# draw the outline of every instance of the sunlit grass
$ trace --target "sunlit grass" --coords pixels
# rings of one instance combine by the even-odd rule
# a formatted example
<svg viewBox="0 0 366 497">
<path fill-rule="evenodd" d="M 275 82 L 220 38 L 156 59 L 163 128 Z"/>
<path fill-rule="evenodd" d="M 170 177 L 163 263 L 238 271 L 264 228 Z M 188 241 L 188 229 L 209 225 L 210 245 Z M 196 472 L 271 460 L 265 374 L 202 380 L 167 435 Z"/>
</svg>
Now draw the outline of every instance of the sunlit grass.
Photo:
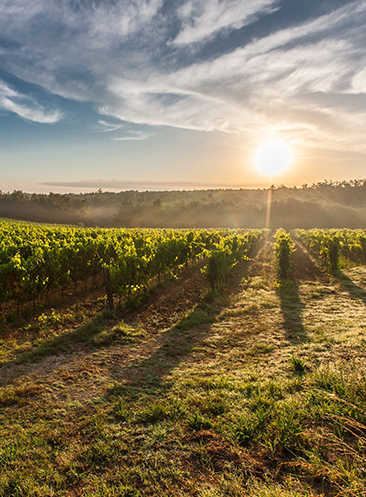
<svg viewBox="0 0 366 497">
<path fill-rule="evenodd" d="M 0 448 L 0 495 L 39 496 L 216 496 L 282 497 L 305 496 L 360 496 L 366 493 L 366 351 L 365 330 L 366 306 L 353 286 L 333 279 L 324 285 L 321 281 L 295 280 L 287 288 L 277 289 L 275 265 L 270 266 L 268 255 L 263 253 L 235 291 L 212 295 L 206 301 L 196 303 L 189 312 L 177 313 L 177 322 L 166 328 L 125 319 L 119 315 L 72 308 L 62 317 L 60 312 L 14 330 L 1 338 L 0 351 L 4 367 L 0 392 L 1 443 Z M 362 289 L 364 273 L 353 270 L 345 274 Z"/>
</svg>

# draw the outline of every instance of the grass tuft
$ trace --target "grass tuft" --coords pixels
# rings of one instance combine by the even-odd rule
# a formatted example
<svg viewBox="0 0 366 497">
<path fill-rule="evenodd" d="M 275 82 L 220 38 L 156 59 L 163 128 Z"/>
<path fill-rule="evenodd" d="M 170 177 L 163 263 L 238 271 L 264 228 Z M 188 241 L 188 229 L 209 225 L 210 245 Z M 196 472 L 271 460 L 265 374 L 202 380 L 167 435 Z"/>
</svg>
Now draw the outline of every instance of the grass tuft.
<svg viewBox="0 0 366 497">
<path fill-rule="evenodd" d="M 301 375 L 305 373 L 309 368 L 307 364 L 303 359 L 296 356 L 292 356 L 290 359 L 290 369 L 296 373 Z"/>
<path fill-rule="evenodd" d="M 194 414 L 188 418 L 187 423 L 189 427 L 193 430 L 198 430 L 211 428 L 211 422 L 198 413 Z"/>
<path fill-rule="evenodd" d="M 165 405 L 161 403 L 152 403 L 141 410 L 137 415 L 137 422 L 144 423 L 148 423 L 153 424 L 166 419 L 170 416 L 170 412 L 169 408 Z"/>
</svg>

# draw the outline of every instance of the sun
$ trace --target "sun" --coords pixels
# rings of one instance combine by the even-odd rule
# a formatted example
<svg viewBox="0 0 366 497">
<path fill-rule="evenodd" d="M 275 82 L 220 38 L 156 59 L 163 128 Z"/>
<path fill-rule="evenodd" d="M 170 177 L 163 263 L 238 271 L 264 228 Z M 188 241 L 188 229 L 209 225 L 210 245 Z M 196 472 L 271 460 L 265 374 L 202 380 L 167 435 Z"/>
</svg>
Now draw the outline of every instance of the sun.
<svg viewBox="0 0 366 497">
<path fill-rule="evenodd" d="M 274 140 L 265 143 L 258 149 L 255 158 L 256 168 L 262 175 L 272 176 L 280 174 L 289 168 L 292 158 L 292 152 L 290 146 L 283 142 Z"/>
</svg>

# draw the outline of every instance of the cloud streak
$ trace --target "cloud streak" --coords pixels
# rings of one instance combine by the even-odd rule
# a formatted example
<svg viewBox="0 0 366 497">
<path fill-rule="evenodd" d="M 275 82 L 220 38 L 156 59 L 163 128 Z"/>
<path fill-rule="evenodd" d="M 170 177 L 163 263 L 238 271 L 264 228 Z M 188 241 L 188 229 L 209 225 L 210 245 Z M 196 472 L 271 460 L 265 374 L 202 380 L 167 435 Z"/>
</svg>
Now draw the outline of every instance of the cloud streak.
<svg viewBox="0 0 366 497">
<path fill-rule="evenodd" d="M 255 2 L 236 2 L 221 0 L 190 0 L 185 3 L 177 10 L 177 14 L 182 24 L 182 28 L 172 43 L 176 45 L 182 45 L 205 41 L 209 38 L 213 37 L 216 33 L 226 29 L 238 29 L 249 23 L 254 21 L 258 13 L 273 11 L 273 5 L 276 3 L 272 0 L 258 0 Z"/>
<path fill-rule="evenodd" d="M 264 0 L 249 2 L 222 0 L 182 0 L 176 3 L 153 0 L 82 2 L 47 0 L 4 0 L 0 7 L 0 31 L 9 44 L 0 51 L 0 61 L 7 71 L 24 80 L 69 99 L 91 102 L 101 115 L 137 124 L 162 125 L 207 131 L 218 130 L 228 133 L 246 133 L 258 141 L 267 133 L 282 133 L 304 144 L 344 150 L 348 148 L 366 152 L 361 126 L 366 116 L 365 102 L 356 109 L 349 99 L 339 97 L 365 95 L 366 39 L 366 1 L 358 0 L 332 8 L 320 14 L 314 5 L 310 15 L 301 21 L 290 19 L 276 24 L 274 20 L 286 15 L 286 4 L 280 1 Z M 0 106 L 26 119 L 38 122 L 56 122 L 62 117 L 59 111 L 47 111 L 36 103 L 8 87 L 0 90 Z M 138 131 L 127 131 L 113 140 L 143 140 L 152 135 Z M 108 124 L 108 120 L 98 120 L 104 131 L 115 132 L 123 129 L 122 124 Z M 254 35 L 245 35 L 252 27 Z M 226 49 L 221 48 L 224 39 Z"/>
<path fill-rule="evenodd" d="M 239 188 L 243 185 L 236 185 L 233 183 L 227 183 L 227 184 L 211 182 L 173 181 L 149 181 L 127 180 L 108 180 L 104 179 L 83 180 L 78 181 L 64 182 L 53 181 L 38 183 L 42 185 L 54 187 L 78 188 L 95 189 L 104 188 L 118 190 L 170 190 L 193 189 Z"/>
<path fill-rule="evenodd" d="M 153 136 L 153 135 L 154 134 L 145 132 L 132 130 L 127 132 L 124 136 L 114 137 L 113 140 L 118 141 L 142 141 L 147 139 Z"/>
<path fill-rule="evenodd" d="M 49 124 L 58 122 L 63 116 L 61 112 L 57 110 L 55 111 L 48 111 L 44 109 L 44 107 L 39 104 L 33 99 L 23 94 L 21 94 L 13 89 L 4 82 L 0 80 L 0 108 L 16 114 L 22 118 L 31 121 L 44 124 Z"/>
<path fill-rule="evenodd" d="M 120 129 L 125 127 L 125 124 L 121 124 L 111 123 L 104 120 L 99 120 L 98 122 L 102 127 L 102 131 L 105 132 L 112 132 Z"/>
</svg>

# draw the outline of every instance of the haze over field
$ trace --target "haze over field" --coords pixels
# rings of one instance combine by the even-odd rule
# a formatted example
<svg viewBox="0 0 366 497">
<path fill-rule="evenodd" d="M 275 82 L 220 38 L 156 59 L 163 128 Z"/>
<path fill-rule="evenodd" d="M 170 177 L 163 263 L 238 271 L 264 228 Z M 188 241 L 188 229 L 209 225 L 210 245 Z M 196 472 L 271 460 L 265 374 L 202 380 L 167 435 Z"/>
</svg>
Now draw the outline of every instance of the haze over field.
<svg viewBox="0 0 366 497">
<path fill-rule="evenodd" d="M 366 110 L 366 1 L 264 0 L 249 1 L 217 0 L 129 0 L 0 0 L 0 109 L 1 191 L 17 189 L 34 192 L 56 192 L 135 189 L 142 190 L 259 187 L 275 184 L 300 185 L 329 179 L 364 178 L 366 168 L 366 143 L 364 137 Z M 275 149 L 280 156 L 280 162 L 266 170 L 259 157 L 271 159 Z"/>
<path fill-rule="evenodd" d="M 338 182 L 326 182 L 294 188 L 284 186 L 265 189 L 227 189 L 155 192 L 151 191 L 139 192 L 135 190 L 119 192 L 105 192 L 101 190 L 82 194 L 29 194 L 18 190 L 13 192 L 0 192 L 0 218 L 4 217 L 37 222 L 75 224 L 104 227 L 145 228 L 278 228 L 364 228 L 366 224 L 366 180 L 355 180 Z"/>
</svg>

